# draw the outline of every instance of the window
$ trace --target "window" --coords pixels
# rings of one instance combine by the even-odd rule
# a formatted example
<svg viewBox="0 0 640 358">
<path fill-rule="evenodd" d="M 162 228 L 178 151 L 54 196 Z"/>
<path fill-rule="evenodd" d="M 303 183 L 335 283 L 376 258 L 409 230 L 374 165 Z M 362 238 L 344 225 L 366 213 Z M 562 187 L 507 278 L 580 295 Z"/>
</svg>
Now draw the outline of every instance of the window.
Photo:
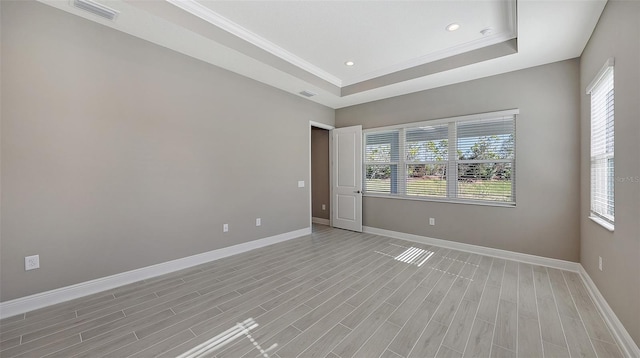
<svg viewBox="0 0 640 358">
<path fill-rule="evenodd" d="M 614 100 L 614 74 L 613 59 L 610 58 L 589 86 L 586 93 L 591 95 L 591 120 L 590 181 L 591 185 L 590 198 L 590 205 L 591 217 L 609 229 L 613 229 L 614 219 Z"/>
<path fill-rule="evenodd" d="M 427 126 L 406 129 L 405 134 L 406 142 L 405 146 L 406 188 L 406 194 L 410 196 L 425 196 L 447 198 L 447 174 L 449 142 L 448 135 L 448 124 Z"/>
<path fill-rule="evenodd" d="M 367 136 L 367 140 L 364 152 L 365 157 L 363 163 L 364 163 L 366 180 L 364 187 L 364 192 L 381 193 L 397 193 L 397 183 L 399 156 L 399 131 L 391 131 L 385 132 L 373 133 Z"/>
<path fill-rule="evenodd" d="M 404 125 L 364 130 L 364 195 L 380 195 L 411 199 L 418 199 L 507 204 L 515 205 L 515 117 L 517 110 L 499 112 L 416 123 Z"/>
</svg>

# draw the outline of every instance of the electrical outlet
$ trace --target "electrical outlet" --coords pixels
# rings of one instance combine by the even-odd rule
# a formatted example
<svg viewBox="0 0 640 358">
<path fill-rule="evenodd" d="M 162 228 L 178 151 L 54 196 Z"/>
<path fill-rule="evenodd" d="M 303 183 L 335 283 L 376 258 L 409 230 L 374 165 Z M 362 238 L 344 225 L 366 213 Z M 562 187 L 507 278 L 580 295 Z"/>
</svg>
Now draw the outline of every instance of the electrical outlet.
<svg viewBox="0 0 640 358">
<path fill-rule="evenodd" d="M 600 271 L 603 271 L 603 261 L 601 256 L 599 256 L 598 266 Z"/>
<path fill-rule="evenodd" d="M 322 209 L 323 211 L 326 210 L 326 205 L 324 204 L 322 204 Z"/>
<path fill-rule="evenodd" d="M 261 226 L 261 218 L 256 218 L 256 226 Z"/>
<path fill-rule="evenodd" d="M 435 224 L 435 218 L 429 218 L 429 225 L 434 226 Z"/>
<path fill-rule="evenodd" d="M 227 224 L 223 224 L 223 232 L 228 232 L 229 230 L 229 225 Z"/>
<path fill-rule="evenodd" d="M 40 268 L 39 261 L 39 255 L 32 255 L 34 256 L 29 256 L 25 257 L 25 271 L 36 269 Z"/>
</svg>

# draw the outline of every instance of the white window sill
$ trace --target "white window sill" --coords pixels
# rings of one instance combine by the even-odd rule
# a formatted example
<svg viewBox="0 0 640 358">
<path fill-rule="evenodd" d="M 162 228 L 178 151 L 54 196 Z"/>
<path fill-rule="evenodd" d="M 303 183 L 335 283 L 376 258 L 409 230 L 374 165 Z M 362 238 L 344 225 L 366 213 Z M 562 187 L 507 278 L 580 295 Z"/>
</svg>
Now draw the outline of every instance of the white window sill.
<svg viewBox="0 0 640 358">
<path fill-rule="evenodd" d="M 515 202 L 503 202 L 486 201 L 460 200 L 462 199 L 453 200 L 444 198 L 440 199 L 440 198 L 414 196 L 405 196 L 385 194 L 373 193 L 363 193 L 363 197 L 371 197 L 392 199 L 436 202 L 455 204 L 480 205 L 479 206 L 506 207 L 511 208 L 516 207 Z"/>
<path fill-rule="evenodd" d="M 589 216 L 590 219 L 596 223 L 603 227 L 607 230 L 611 232 L 614 232 L 614 225 L 596 216 Z"/>
</svg>

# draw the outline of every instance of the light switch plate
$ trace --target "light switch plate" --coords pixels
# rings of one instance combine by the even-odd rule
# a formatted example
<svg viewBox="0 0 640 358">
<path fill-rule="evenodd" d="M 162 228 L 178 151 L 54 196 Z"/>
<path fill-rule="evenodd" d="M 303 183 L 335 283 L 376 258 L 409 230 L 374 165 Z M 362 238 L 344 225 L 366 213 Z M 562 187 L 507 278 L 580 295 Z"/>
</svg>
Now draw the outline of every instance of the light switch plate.
<svg viewBox="0 0 640 358">
<path fill-rule="evenodd" d="M 305 182 L 303 181 L 298 181 L 298 186 L 299 188 L 303 188 L 305 186 Z"/>
</svg>

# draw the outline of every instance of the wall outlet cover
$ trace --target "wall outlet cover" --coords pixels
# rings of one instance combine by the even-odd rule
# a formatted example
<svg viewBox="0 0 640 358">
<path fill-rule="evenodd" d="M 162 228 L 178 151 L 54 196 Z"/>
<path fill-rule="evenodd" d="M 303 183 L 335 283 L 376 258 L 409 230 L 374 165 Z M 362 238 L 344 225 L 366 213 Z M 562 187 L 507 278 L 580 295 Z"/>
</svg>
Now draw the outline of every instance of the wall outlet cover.
<svg viewBox="0 0 640 358">
<path fill-rule="evenodd" d="M 40 268 L 39 261 L 39 255 L 31 255 L 33 256 L 29 256 L 25 257 L 25 271 L 36 269 Z"/>
</svg>

